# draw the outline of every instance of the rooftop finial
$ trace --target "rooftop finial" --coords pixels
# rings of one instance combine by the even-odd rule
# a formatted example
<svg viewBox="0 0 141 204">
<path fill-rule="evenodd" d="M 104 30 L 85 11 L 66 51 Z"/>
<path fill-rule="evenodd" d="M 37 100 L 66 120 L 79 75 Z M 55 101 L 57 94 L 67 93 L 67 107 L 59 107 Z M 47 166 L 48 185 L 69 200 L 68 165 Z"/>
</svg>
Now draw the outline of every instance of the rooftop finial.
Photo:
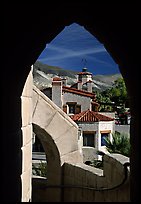
<svg viewBox="0 0 141 204">
<path fill-rule="evenodd" d="M 84 67 L 86 67 L 87 61 L 87 60 L 83 58 L 82 60 L 83 66 Z"/>
</svg>

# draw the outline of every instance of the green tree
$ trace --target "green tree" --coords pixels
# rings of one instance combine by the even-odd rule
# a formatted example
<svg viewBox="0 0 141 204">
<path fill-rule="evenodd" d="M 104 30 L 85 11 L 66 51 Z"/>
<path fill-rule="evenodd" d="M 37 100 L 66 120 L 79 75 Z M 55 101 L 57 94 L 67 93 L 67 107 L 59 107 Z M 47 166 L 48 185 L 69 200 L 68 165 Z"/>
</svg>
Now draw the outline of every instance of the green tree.
<svg viewBox="0 0 141 204">
<path fill-rule="evenodd" d="M 112 88 L 104 90 L 105 91 L 100 92 L 96 92 L 96 97 L 98 102 L 102 104 L 100 108 L 100 110 L 102 109 L 103 111 L 107 109 L 106 103 L 107 104 L 114 103 L 115 106 L 121 106 L 122 108 L 122 110 L 124 110 L 126 102 L 128 102 L 128 98 L 126 86 L 123 78 L 121 77 L 116 80 L 115 81 L 112 87 Z M 104 104 L 106 105 L 103 105 Z"/>
<path fill-rule="evenodd" d="M 99 91 L 95 92 L 96 94 L 96 98 L 99 104 L 100 103 L 101 104 L 100 107 L 99 111 L 107 111 L 107 109 L 112 108 L 108 105 L 112 103 L 112 102 L 109 96 L 109 89 L 106 90 L 102 92 L 97 92 Z"/>
<path fill-rule="evenodd" d="M 115 81 L 112 88 L 111 87 L 110 94 L 109 93 L 111 101 L 116 102 L 114 103 L 118 105 L 122 105 L 124 106 L 128 98 L 127 93 L 126 86 L 123 78 L 121 77 L 116 80 Z"/>
</svg>

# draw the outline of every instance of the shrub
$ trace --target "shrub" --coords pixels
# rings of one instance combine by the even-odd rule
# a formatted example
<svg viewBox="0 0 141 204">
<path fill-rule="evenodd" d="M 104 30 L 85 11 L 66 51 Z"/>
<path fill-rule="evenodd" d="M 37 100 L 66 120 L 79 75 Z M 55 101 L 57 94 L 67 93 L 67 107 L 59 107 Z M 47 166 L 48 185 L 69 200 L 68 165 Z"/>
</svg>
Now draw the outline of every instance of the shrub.
<svg viewBox="0 0 141 204">
<path fill-rule="evenodd" d="M 109 139 L 110 138 L 105 138 L 106 142 L 106 146 L 107 150 L 111 153 L 118 153 L 128 157 L 130 156 L 130 139 L 127 135 L 118 133 L 114 133 L 116 134 L 113 134 L 113 138 L 111 142 Z"/>
<path fill-rule="evenodd" d="M 41 161 L 38 165 L 38 166 L 34 164 L 32 164 L 32 166 L 33 174 L 37 176 L 47 177 L 47 163 L 45 163 Z"/>
</svg>

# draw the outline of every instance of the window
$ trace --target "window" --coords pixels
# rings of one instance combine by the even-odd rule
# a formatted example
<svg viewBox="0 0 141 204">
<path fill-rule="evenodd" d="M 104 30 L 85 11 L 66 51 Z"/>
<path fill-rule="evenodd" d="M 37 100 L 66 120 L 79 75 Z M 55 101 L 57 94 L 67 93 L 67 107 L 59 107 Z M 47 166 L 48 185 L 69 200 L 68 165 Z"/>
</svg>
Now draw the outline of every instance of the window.
<svg viewBox="0 0 141 204">
<path fill-rule="evenodd" d="M 71 114 L 77 114 L 81 112 L 81 105 L 80 105 L 75 102 L 68 102 L 66 103 L 68 106 L 68 113 Z M 65 106 L 64 105 L 64 107 L 65 107 Z M 65 108 L 64 109 L 65 111 Z"/>
<path fill-rule="evenodd" d="M 110 133 L 101 133 L 101 146 L 106 146 L 106 142 L 105 138 L 108 138 L 109 134 Z"/>
<path fill-rule="evenodd" d="M 83 133 L 83 146 L 86 146 L 95 147 L 94 140 L 94 133 L 90 133 L 86 132 L 88 133 Z"/>
<path fill-rule="evenodd" d="M 70 104 L 69 107 L 69 113 L 71 113 L 75 114 L 75 105 L 74 104 Z"/>
<path fill-rule="evenodd" d="M 65 103 L 68 105 L 68 113 L 71 114 L 75 114 L 76 104 L 78 103 L 74 102 L 69 102 Z"/>
</svg>

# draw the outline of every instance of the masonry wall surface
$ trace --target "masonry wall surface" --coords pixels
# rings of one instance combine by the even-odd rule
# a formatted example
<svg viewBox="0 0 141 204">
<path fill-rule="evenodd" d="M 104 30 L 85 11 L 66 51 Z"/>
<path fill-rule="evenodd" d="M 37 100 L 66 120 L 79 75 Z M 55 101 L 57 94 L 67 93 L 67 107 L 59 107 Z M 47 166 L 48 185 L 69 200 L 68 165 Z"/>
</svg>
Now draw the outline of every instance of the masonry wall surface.
<svg viewBox="0 0 141 204">
<path fill-rule="evenodd" d="M 126 162 L 128 162 L 128 158 L 121 155 L 115 154 L 109 156 L 107 155 L 104 156 L 104 170 L 97 169 L 93 167 L 82 164 L 79 164 L 74 166 L 70 164 L 65 164 L 64 167 L 64 173 L 65 171 L 64 180 L 64 185 L 67 186 L 73 186 L 69 187 L 64 188 L 64 202 L 126 202 L 130 201 L 130 197 L 129 176 L 125 184 L 122 185 L 114 189 L 109 189 L 121 184 L 125 176 L 123 164 Z M 108 189 L 106 190 L 102 190 L 103 188 Z M 77 187 L 72 187 L 75 186 L 77 186 Z"/>
<path fill-rule="evenodd" d="M 47 203 L 48 199 L 45 192 L 47 192 L 50 188 L 52 191 L 52 195 L 55 188 L 61 188 L 62 190 L 60 201 L 65 202 L 130 202 L 130 184 L 129 180 L 130 176 L 130 167 L 125 168 L 124 165 L 129 162 L 129 158 L 119 154 L 111 154 L 109 155 L 105 155 L 103 159 L 104 163 L 104 167 L 103 170 L 83 164 L 83 163 L 76 164 L 64 163 L 62 167 L 62 184 L 59 186 L 49 187 L 46 179 L 42 178 L 33 178 L 33 195 L 34 195 L 33 199 L 35 202 L 41 200 Z M 123 184 L 122 183 L 125 177 L 127 172 L 127 178 Z M 38 191 L 38 196 L 36 195 Z"/>
<path fill-rule="evenodd" d="M 62 110 L 55 104 L 36 87 L 34 85 L 33 90 L 33 111 L 32 119 L 34 124 L 36 124 L 46 131 L 52 138 L 54 141 L 58 149 L 60 155 L 61 161 L 61 163 L 69 161 L 73 161 L 71 162 L 74 163 L 82 161 L 82 160 L 78 147 L 78 127 L 74 121 Z"/>
<path fill-rule="evenodd" d="M 22 195 L 21 202 L 27 202 L 31 201 L 32 182 L 31 178 L 32 172 L 32 90 L 33 84 L 32 72 L 30 72 L 28 76 L 22 93 L 21 100 L 21 104 L 22 122 L 22 133 L 23 137 L 22 142 L 23 140 L 22 147 L 22 172 L 21 176 L 22 184 Z"/>
</svg>

